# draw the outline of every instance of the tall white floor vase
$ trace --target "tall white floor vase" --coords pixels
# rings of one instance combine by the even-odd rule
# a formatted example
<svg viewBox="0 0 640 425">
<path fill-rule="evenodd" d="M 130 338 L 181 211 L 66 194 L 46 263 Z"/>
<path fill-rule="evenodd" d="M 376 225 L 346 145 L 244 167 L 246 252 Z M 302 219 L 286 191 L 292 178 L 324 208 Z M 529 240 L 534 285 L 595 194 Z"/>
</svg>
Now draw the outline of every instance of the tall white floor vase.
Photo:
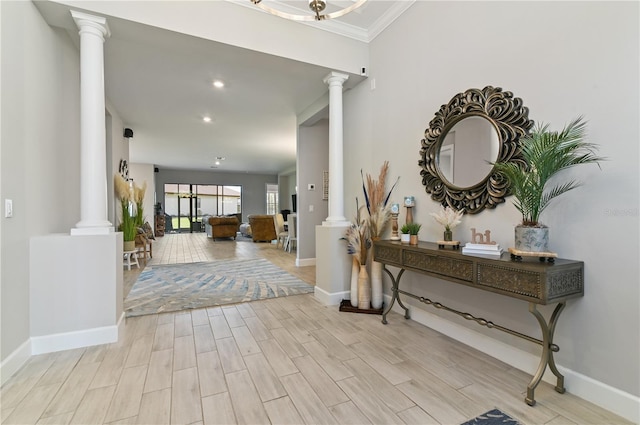
<svg viewBox="0 0 640 425">
<path fill-rule="evenodd" d="M 359 275 L 358 282 L 358 309 L 367 310 L 371 308 L 371 285 L 370 278 L 367 271 L 366 265 L 360 265 Z"/>
<path fill-rule="evenodd" d="M 353 308 L 358 308 L 358 281 L 360 266 L 359 262 L 355 256 L 352 256 L 352 270 L 351 275 L 350 298 L 350 302 Z"/>
<path fill-rule="evenodd" d="M 373 309 L 378 309 L 382 308 L 383 301 L 382 278 L 382 263 L 371 261 L 371 277 L 370 275 L 371 282 L 371 303 Z"/>
</svg>

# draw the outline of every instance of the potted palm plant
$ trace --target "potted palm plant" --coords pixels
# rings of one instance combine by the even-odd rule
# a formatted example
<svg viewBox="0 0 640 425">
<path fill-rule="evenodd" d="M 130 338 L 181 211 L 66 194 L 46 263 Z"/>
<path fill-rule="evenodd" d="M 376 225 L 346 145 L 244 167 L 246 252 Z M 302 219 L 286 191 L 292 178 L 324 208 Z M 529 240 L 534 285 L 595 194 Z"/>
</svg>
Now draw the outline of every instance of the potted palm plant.
<svg viewBox="0 0 640 425">
<path fill-rule="evenodd" d="M 510 193 L 515 197 L 513 203 L 522 216 L 522 223 L 515 228 L 515 250 L 527 252 L 549 252 L 548 246 L 549 234 L 548 227 L 539 221 L 541 214 L 553 199 L 581 185 L 578 181 L 572 179 L 565 182 L 555 181 L 549 186 L 549 181 L 561 171 L 580 164 L 597 163 L 606 159 L 596 155 L 597 145 L 586 142 L 586 125 L 582 117 L 578 117 L 565 126 L 560 132 L 550 131 L 547 124 L 536 125 L 530 134 L 520 139 L 522 163 L 494 163 L 495 169 L 507 179 Z"/>
</svg>

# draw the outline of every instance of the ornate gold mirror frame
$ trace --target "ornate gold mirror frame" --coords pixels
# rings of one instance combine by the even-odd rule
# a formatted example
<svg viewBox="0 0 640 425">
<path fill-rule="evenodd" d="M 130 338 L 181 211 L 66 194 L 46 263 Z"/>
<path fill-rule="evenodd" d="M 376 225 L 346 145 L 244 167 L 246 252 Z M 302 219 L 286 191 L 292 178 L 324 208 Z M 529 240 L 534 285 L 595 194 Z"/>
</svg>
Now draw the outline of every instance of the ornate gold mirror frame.
<svg viewBox="0 0 640 425">
<path fill-rule="evenodd" d="M 442 106 L 430 123 L 421 142 L 420 160 L 418 164 L 421 168 L 422 183 L 432 199 L 446 206 L 472 214 L 478 213 L 486 208 L 494 208 L 498 204 L 503 203 L 508 191 L 507 181 L 493 169 L 480 181 L 468 187 L 459 187 L 447 180 L 439 166 L 440 151 L 447 133 L 460 121 L 471 116 L 480 117 L 489 120 L 498 133 L 498 142 L 497 157 L 490 162 L 522 162 L 519 141 L 521 136 L 527 135 L 534 122 L 528 119 L 528 108 L 524 107 L 521 99 L 513 97 L 512 93 L 498 88 L 488 86 L 483 89 L 470 89 L 454 96 L 448 104 Z"/>
</svg>

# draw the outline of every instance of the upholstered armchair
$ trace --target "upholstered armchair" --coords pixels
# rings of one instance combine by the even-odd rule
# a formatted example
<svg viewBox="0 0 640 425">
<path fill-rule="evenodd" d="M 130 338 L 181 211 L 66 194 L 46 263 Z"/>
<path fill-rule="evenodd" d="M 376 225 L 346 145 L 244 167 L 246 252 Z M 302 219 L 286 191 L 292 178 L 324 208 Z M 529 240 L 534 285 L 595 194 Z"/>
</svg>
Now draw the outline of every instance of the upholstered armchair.
<svg viewBox="0 0 640 425">
<path fill-rule="evenodd" d="M 236 215 L 231 216 L 212 216 L 208 218 L 207 235 L 209 236 L 214 240 L 217 238 L 236 238 L 240 223 Z"/>
<path fill-rule="evenodd" d="M 249 215 L 248 217 L 251 228 L 252 238 L 254 242 L 264 241 L 269 242 L 273 240 L 277 239 L 273 215 Z"/>
</svg>

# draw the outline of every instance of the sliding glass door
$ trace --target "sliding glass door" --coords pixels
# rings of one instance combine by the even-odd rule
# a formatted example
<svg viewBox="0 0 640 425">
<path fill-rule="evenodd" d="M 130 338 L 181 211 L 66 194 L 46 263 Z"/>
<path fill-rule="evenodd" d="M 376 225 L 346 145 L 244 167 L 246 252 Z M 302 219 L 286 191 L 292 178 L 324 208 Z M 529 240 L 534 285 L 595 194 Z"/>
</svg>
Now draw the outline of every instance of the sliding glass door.
<svg viewBox="0 0 640 425">
<path fill-rule="evenodd" d="M 203 215 L 224 215 L 241 213 L 241 198 L 242 190 L 241 186 L 211 185 L 183 184 L 165 184 L 165 213 L 171 217 L 166 217 L 166 222 L 171 222 L 167 227 L 166 232 L 191 232 L 204 231 L 202 220 Z"/>
</svg>

